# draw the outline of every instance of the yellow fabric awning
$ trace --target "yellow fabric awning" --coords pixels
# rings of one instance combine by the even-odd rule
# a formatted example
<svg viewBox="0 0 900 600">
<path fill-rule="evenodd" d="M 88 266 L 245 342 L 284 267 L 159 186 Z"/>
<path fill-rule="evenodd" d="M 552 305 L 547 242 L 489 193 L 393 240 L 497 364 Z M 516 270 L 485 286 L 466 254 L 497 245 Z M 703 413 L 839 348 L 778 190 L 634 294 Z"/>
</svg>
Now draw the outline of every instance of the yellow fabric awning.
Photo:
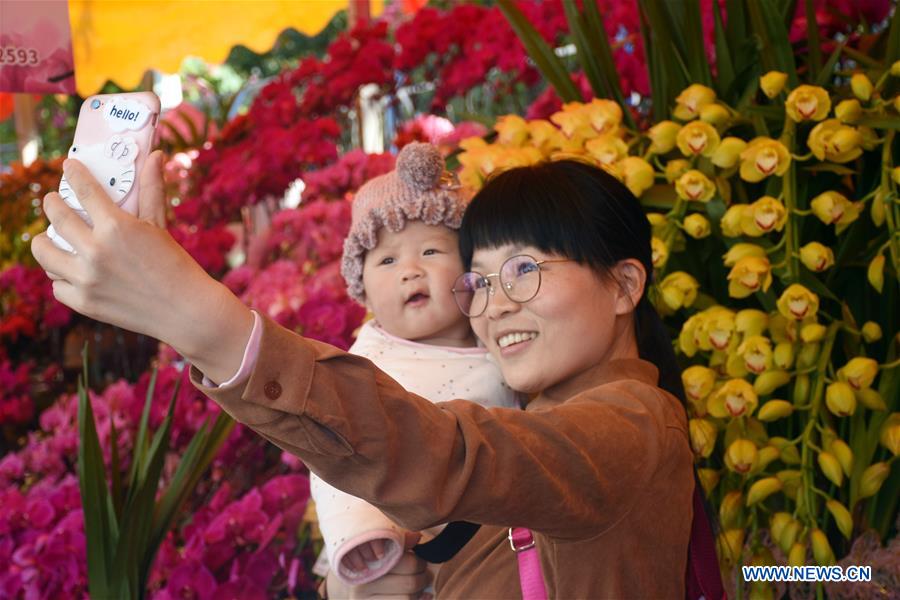
<svg viewBox="0 0 900 600">
<path fill-rule="evenodd" d="M 81 96 L 94 94 L 109 79 L 126 88 L 136 87 L 147 68 L 176 73 L 186 56 L 198 56 L 212 64 L 223 63 L 233 45 L 243 44 L 257 52 L 270 50 L 279 33 L 290 26 L 307 35 L 314 35 L 324 28 L 337 11 L 348 7 L 347 0 L 69 0 L 69 16 L 71 25 L 77 89 Z M 370 0 L 372 16 L 380 14 L 383 7 L 383 0 Z"/>
</svg>

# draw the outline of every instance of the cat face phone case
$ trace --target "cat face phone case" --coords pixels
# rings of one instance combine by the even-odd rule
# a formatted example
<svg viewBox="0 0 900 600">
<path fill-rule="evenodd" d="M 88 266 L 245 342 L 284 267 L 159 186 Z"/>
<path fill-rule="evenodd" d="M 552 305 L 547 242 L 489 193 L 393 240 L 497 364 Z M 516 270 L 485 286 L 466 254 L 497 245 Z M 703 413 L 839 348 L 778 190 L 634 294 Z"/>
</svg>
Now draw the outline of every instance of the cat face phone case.
<svg viewBox="0 0 900 600">
<path fill-rule="evenodd" d="M 89 96 L 82 104 L 73 142 L 67 157 L 77 159 L 85 165 L 113 202 L 130 214 L 138 214 L 139 175 L 150 152 L 160 108 L 159 98 L 151 92 L 130 93 Z M 65 203 L 90 225 L 91 221 L 64 175 L 59 185 L 59 192 Z M 50 225 L 48 235 L 57 246 L 71 252 L 75 251 Z"/>
</svg>

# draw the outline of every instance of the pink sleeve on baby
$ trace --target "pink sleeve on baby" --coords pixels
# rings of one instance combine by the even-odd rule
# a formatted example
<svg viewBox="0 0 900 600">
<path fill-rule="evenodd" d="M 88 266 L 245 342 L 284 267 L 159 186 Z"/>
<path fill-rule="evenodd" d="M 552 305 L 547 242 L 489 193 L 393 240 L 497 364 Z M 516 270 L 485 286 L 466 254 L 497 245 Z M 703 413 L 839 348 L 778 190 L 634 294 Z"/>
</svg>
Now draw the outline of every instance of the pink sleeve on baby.
<svg viewBox="0 0 900 600">
<path fill-rule="evenodd" d="M 221 384 L 216 384 L 204 376 L 203 379 L 203 385 L 210 387 L 223 387 L 244 381 L 249 377 L 257 361 L 262 330 L 262 326 L 260 318 L 256 311 L 252 311 L 254 316 L 254 324 L 237 373 L 232 378 Z"/>
</svg>

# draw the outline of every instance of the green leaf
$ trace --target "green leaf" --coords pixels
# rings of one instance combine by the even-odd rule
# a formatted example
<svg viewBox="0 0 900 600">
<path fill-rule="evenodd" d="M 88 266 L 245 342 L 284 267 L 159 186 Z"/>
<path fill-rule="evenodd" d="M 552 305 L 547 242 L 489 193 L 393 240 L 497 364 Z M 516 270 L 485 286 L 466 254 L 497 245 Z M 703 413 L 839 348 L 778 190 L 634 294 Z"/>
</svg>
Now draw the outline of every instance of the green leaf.
<svg viewBox="0 0 900 600">
<path fill-rule="evenodd" d="M 870 116 L 861 118 L 857 124 L 861 126 L 867 126 L 876 129 L 887 129 L 900 130 L 900 116 L 886 115 L 888 114 L 880 116 Z"/>
<path fill-rule="evenodd" d="M 787 30 L 777 7 L 772 0 L 753 0 L 747 4 L 750 15 L 751 27 L 754 33 L 759 39 L 759 50 L 764 71 L 776 70 L 787 73 L 790 87 L 796 87 L 799 83 L 794 57 Z"/>
<path fill-rule="evenodd" d="M 839 298 L 815 276 L 807 271 L 802 270 L 799 275 L 799 282 L 821 297 L 825 297 L 835 301 L 836 302 L 840 302 Z"/>
<path fill-rule="evenodd" d="M 110 596 L 108 584 L 111 573 L 112 561 L 112 549 L 116 541 L 112 537 L 108 510 L 107 491 L 103 458 L 96 429 L 92 407 L 86 387 L 87 377 L 87 353 L 83 352 L 84 372 L 78 383 L 78 421 L 80 441 L 78 451 L 78 472 L 84 518 L 88 568 L 88 584 L 91 596 L 97 598 Z"/>
<path fill-rule="evenodd" d="M 613 98 L 613 93 L 602 71 L 598 61 L 598 56 L 594 54 L 590 48 L 586 28 L 582 26 L 582 16 L 573 0 L 563 0 L 563 5 L 569 28 L 572 33 L 577 50 L 577 56 L 587 79 L 590 83 L 595 96 L 600 97 Z M 602 33 L 605 39 L 605 32 Z"/>
<path fill-rule="evenodd" d="M 585 10 L 582 23 L 590 52 L 597 57 L 600 70 L 611 92 L 613 98 L 624 108 L 626 105 L 625 98 L 621 89 L 618 71 L 616 66 L 603 19 L 596 2 L 584 2 Z M 636 131 L 637 127 L 630 110 L 623 110 L 625 122 L 629 128 Z"/>
<path fill-rule="evenodd" d="M 817 26 L 807 26 L 807 39 L 809 58 L 809 67 L 810 81 L 814 77 L 821 73 L 822 63 L 820 41 Z M 806 18 L 807 24 L 817 24 L 816 13 L 813 0 L 804 0 Z"/>
<path fill-rule="evenodd" d="M 701 83 L 709 87 L 714 86 L 710 67 L 705 48 L 705 39 L 702 24 L 699 2 L 688 1 L 680 3 L 676 2 L 667 4 L 670 11 L 681 9 L 682 13 L 680 21 L 673 18 L 673 23 L 681 23 L 684 33 L 685 53 L 684 57 L 688 64 L 688 69 L 693 83 Z"/>
<path fill-rule="evenodd" d="M 117 522 L 121 517 L 123 501 L 123 495 L 121 475 L 121 468 L 118 450 L 118 434 L 114 423 L 114 419 L 110 417 L 111 471 L 111 499 Z"/>
<path fill-rule="evenodd" d="M 134 455 L 132 461 L 129 477 L 128 496 L 131 496 L 136 488 L 138 474 L 143 468 L 143 464 L 146 460 L 147 440 L 147 432 L 150 412 L 152 404 L 152 400 L 157 378 L 157 370 L 154 368 L 147 391 L 144 408 L 141 419 L 133 451 Z"/>
<path fill-rule="evenodd" d="M 512 0 L 498 0 L 498 5 L 530 56 L 549 83 L 553 86 L 557 93 L 564 102 L 581 101 L 582 99 L 576 87 L 564 65 L 554 52 L 515 4 Z"/>
<path fill-rule="evenodd" d="M 834 68 L 844 48 L 846 42 L 842 42 L 837 45 L 826 63 L 821 69 L 815 82 L 815 84 L 821 87 L 826 85 L 830 80 L 834 71 Z"/>
<path fill-rule="evenodd" d="M 812 173 L 829 172 L 841 175 L 852 175 L 858 172 L 857 171 L 848 167 L 834 163 L 817 163 L 812 165 L 801 167 L 806 171 Z"/>
<path fill-rule="evenodd" d="M 886 47 L 885 58 L 884 63 L 886 68 L 890 68 L 893 63 L 900 59 L 900 11 L 895 6 L 894 14 L 891 20 Z"/>
<path fill-rule="evenodd" d="M 721 10 L 718 2 L 713 2 L 714 24 L 714 39 L 716 54 L 717 73 L 716 88 L 719 96 L 728 100 L 732 100 L 728 95 L 734 82 L 735 76 L 735 70 L 728 41 L 721 14 Z"/>
</svg>

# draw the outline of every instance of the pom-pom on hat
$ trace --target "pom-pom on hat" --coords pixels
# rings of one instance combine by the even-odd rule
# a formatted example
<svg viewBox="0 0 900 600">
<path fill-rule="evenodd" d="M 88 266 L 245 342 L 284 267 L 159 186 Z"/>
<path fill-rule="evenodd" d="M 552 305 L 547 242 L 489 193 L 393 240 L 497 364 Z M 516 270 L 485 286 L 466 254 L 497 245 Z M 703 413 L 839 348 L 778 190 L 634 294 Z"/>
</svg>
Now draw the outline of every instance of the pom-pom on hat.
<svg viewBox="0 0 900 600">
<path fill-rule="evenodd" d="M 349 296 L 361 303 L 366 299 L 362 280 L 364 253 L 376 248 L 378 230 L 384 226 L 394 233 L 401 231 L 409 220 L 419 220 L 429 225 L 442 225 L 455 230 L 460 226 L 466 203 L 459 186 L 451 174 L 445 171 L 445 163 L 438 149 L 431 144 L 414 142 L 405 146 L 398 155 L 395 170 L 374 178 L 362 186 L 353 200 L 351 229 L 344 243 L 341 271 L 346 282 Z"/>
</svg>

